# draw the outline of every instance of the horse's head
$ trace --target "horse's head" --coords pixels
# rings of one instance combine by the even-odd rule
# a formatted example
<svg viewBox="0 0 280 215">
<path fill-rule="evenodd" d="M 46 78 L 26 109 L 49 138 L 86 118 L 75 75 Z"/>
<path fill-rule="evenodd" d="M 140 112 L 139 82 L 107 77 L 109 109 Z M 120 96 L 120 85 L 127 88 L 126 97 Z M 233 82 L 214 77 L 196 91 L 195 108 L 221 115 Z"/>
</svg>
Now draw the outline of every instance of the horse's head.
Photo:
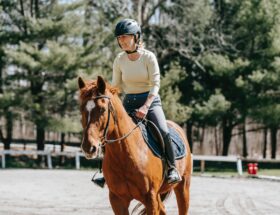
<svg viewBox="0 0 280 215">
<path fill-rule="evenodd" d="M 100 142 L 108 132 L 112 126 L 113 120 L 110 120 L 110 112 L 112 93 L 107 89 L 106 84 L 102 77 L 98 76 L 97 81 L 85 82 L 80 76 L 78 81 L 80 92 L 80 109 L 82 117 L 83 136 L 81 147 L 87 159 L 92 159 L 97 156 Z"/>
</svg>

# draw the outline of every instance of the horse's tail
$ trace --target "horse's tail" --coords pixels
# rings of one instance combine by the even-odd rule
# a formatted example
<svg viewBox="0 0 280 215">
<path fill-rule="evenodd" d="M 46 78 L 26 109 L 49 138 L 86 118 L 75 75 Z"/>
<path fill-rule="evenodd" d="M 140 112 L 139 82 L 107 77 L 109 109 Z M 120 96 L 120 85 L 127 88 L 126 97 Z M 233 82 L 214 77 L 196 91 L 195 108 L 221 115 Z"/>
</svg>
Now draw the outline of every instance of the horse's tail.
<svg viewBox="0 0 280 215">
<path fill-rule="evenodd" d="M 165 201 L 170 197 L 171 193 L 172 190 L 169 191 L 165 193 L 160 194 L 161 201 L 163 202 Z M 133 208 L 132 213 L 133 215 L 142 205 L 142 203 L 139 203 Z M 141 210 L 138 214 L 139 215 L 146 215 L 147 213 L 145 208 Z"/>
</svg>

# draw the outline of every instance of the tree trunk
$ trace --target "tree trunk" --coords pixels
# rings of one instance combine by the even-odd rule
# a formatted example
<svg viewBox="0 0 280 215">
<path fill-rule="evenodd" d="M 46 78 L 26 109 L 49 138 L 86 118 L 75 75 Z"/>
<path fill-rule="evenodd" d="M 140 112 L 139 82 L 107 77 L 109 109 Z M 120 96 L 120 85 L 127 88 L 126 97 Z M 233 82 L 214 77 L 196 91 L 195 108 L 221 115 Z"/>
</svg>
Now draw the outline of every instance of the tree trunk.
<svg viewBox="0 0 280 215">
<path fill-rule="evenodd" d="M 6 114 L 6 121 L 7 125 L 6 127 L 7 135 L 6 142 L 4 146 L 5 149 L 8 150 L 10 149 L 10 145 L 12 140 L 13 132 L 13 116 L 12 112 L 8 111 Z"/>
<path fill-rule="evenodd" d="M 0 93 L 1 95 L 4 91 L 3 90 L 3 84 L 4 86 L 3 81 L 3 72 L 4 64 L 5 64 L 3 60 L 1 59 L 4 59 L 4 53 L 2 49 L 0 49 L 0 57 L 1 55 L 0 60 Z"/>
<path fill-rule="evenodd" d="M 65 144 L 65 133 L 61 133 L 61 140 L 60 144 L 61 148 L 61 152 L 65 151 L 64 150 Z M 60 166 L 61 165 L 65 162 L 65 156 L 61 156 L 59 162 Z"/>
<path fill-rule="evenodd" d="M 225 118 L 224 118 L 222 123 L 223 129 L 223 149 L 222 154 L 223 156 L 227 156 L 228 154 L 229 147 L 231 139 L 233 126 L 232 125 L 231 121 Z"/>
<path fill-rule="evenodd" d="M 36 18 L 39 18 L 39 1 L 37 0 L 35 0 L 34 5 L 35 3 L 34 7 L 35 5 L 35 14 Z"/>
<path fill-rule="evenodd" d="M 24 34 L 27 35 L 27 25 L 25 19 L 25 13 L 23 0 L 20 0 L 20 12 L 22 16 L 24 30 Z"/>
<path fill-rule="evenodd" d="M 204 143 L 205 129 L 205 125 L 204 127 L 203 125 L 202 130 L 200 141 L 200 154 L 203 155 L 204 153 Z"/>
<path fill-rule="evenodd" d="M 33 16 L 33 0 L 30 0 L 30 14 L 32 18 Z"/>
<path fill-rule="evenodd" d="M 214 0 L 214 6 L 216 10 L 219 15 L 219 19 L 221 22 L 224 18 L 225 5 L 224 1 L 218 0 Z"/>
<path fill-rule="evenodd" d="M 193 147 L 192 134 L 192 126 L 193 126 L 191 122 L 188 121 L 187 124 L 187 137 L 189 144 L 191 152 L 192 152 Z"/>
<path fill-rule="evenodd" d="M 36 138 L 37 146 L 37 150 L 44 150 L 45 134 L 45 129 L 41 126 L 37 124 L 37 128 L 36 129 L 37 133 Z"/>
<path fill-rule="evenodd" d="M 277 133 L 278 129 L 277 126 L 274 126 L 270 128 L 271 136 L 271 158 L 274 159 L 276 158 L 277 144 Z"/>
<path fill-rule="evenodd" d="M 37 150 L 44 150 L 45 132 L 45 121 L 43 116 L 44 114 L 43 110 L 34 110 L 34 120 L 36 127 L 36 136 Z M 41 82 L 37 80 L 35 81 L 31 81 L 31 92 L 34 104 L 42 104 L 44 100 L 42 92 L 43 83 L 39 83 Z"/>
<path fill-rule="evenodd" d="M 263 153 L 263 158 L 266 158 L 267 144 L 267 128 L 265 128 L 264 131 L 264 137 L 263 141 L 264 139 Z"/>
<path fill-rule="evenodd" d="M 247 145 L 246 130 L 246 120 L 244 120 L 244 123 L 242 125 L 242 132 L 243 146 L 243 153 L 242 153 L 245 158 L 248 156 Z"/>
<path fill-rule="evenodd" d="M 37 126 L 36 129 L 37 133 L 36 138 L 37 146 L 37 150 L 45 151 L 44 150 L 45 135 L 45 131 L 44 127 L 43 127 L 39 124 L 35 125 Z M 40 165 L 41 167 L 45 167 L 44 158 L 44 156 L 40 155 L 39 154 L 37 161 L 39 166 Z"/>
<path fill-rule="evenodd" d="M 3 83 L 2 74 L 2 70 L 0 67 L 0 94 L 4 93 L 3 92 Z"/>
<path fill-rule="evenodd" d="M 5 110 L 6 127 L 6 132 L 7 136 L 5 138 L 2 132 L 1 130 L 0 133 L 0 138 L 4 145 L 4 150 L 8 150 L 10 149 L 11 141 L 12 143 L 13 129 L 13 116 L 12 112 L 11 112 L 7 110 Z"/>
<path fill-rule="evenodd" d="M 219 154 L 220 149 L 219 144 L 217 131 L 217 127 L 216 125 L 214 129 L 214 133 L 215 139 L 214 137 L 215 142 L 215 146 L 216 156 L 220 155 Z"/>
</svg>

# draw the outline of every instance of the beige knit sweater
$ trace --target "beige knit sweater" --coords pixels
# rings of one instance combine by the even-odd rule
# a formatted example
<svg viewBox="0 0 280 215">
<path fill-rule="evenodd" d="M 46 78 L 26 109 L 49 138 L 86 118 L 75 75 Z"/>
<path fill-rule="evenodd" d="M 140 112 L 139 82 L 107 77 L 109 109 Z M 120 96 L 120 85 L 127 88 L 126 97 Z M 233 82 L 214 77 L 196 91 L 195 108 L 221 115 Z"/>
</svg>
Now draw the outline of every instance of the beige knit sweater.
<svg viewBox="0 0 280 215">
<path fill-rule="evenodd" d="M 113 68 L 113 72 L 112 85 L 120 88 L 124 93 L 129 94 L 136 94 L 150 91 L 149 94 L 157 95 L 159 90 L 160 84 L 160 73 L 158 63 L 155 55 L 151 52 L 145 49 L 139 49 L 140 56 L 137 60 L 133 61 L 130 60 L 127 55 L 125 51 L 118 54 L 114 61 Z"/>
</svg>

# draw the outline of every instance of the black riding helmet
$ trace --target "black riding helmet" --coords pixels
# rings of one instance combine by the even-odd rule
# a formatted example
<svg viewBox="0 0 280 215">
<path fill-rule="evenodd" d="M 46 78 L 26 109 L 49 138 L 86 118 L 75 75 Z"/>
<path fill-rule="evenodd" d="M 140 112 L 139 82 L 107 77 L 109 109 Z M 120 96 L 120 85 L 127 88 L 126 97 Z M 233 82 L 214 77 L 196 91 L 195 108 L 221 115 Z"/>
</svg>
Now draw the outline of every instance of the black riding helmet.
<svg viewBox="0 0 280 215">
<path fill-rule="evenodd" d="M 131 19 L 124 19 L 117 23 L 117 24 L 115 28 L 115 37 L 117 37 L 123 35 L 134 35 L 135 43 L 138 44 L 139 44 L 140 39 L 141 35 L 141 29 L 139 25 L 135 20 Z M 137 51 L 137 49 L 131 52 L 126 52 L 128 53 L 132 53 Z M 138 37 L 135 36 L 138 35 Z"/>
<path fill-rule="evenodd" d="M 141 29 L 139 25 L 135 20 L 131 19 L 124 19 L 117 23 L 115 30 L 115 37 L 117 37 L 121 35 L 139 35 L 140 38 L 141 34 Z"/>
</svg>

